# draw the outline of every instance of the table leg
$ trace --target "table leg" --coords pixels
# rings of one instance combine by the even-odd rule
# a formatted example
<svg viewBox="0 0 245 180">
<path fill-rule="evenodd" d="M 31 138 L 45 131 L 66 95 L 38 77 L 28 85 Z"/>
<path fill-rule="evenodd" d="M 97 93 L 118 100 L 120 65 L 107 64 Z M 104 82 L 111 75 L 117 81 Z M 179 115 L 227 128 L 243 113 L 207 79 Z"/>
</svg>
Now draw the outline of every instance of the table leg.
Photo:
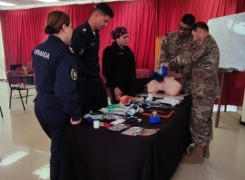
<svg viewBox="0 0 245 180">
<path fill-rule="evenodd" d="M 0 105 L 0 113 L 3 118 L 3 113 Z M 0 162 L 1 162 L 1 161 L 0 160 Z"/>
<path fill-rule="evenodd" d="M 243 101 L 242 110 L 240 120 L 240 124 L 244 126 L 245 126 L 245 91 L 244 89 L 244 94 Z"/>
</svg>

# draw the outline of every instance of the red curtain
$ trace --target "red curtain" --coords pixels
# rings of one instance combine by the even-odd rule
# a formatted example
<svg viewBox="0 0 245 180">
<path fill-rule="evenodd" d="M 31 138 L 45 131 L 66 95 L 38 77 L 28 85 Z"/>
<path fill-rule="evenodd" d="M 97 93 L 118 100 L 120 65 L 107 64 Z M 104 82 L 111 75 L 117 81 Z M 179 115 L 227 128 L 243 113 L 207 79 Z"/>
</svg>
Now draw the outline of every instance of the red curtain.
<svg viewBox="0 0 245 180">
<path fill-rule="evenodd" d="M 158 17 L 156 21 L 159 26 L 156 31 L 157 36 L 163 36 L 168 32 L 177 30 L 178 25 L 183 14 L 189 13 L 193 14 L 196 18 L 196 21 L 202 21 L 206 22 L 210 19 L 213 18 L 227 15 L 234 14 L 236 13 L 237 3 L 238 0 L 202 0 L 204 1 L 196 0 L 162 0 L 158 1 L 157 2 L 158 11 L 157 16 Z M 244 5 L 241 9 L 245 10 L 245 6 Z M 243 2 L 243 0 L 239 1 Z"/>
<path fill-rule="evenodd" d="M 46 24 L 47 14 L 53 10 L 61 10 L 69 14 L 72 18 L 73 28 L 87 20 L 94 6 L 93 4 L 87 4 L 85 5 L 75 5 L 59 7 L 49 7 L 33 9 L 9 11 L 2 11 L 0 12 L 2 28 L 4 49 L 5 55 L 6 69 L 8 70 L 11 64 L 25 64 L 31 60 L 31 52 L 35 46 L 46 39 L 47 35 L 44 34 L 43 30 Z M 153 69 L 154 63 L 154 46 L 155 30 L 154 21 L 155 17 L 154 6 L 154 1 L 147 0 L 140 2 L 126 2 L 110 3 L 110 5 L 113 9 L 115 13 L 115 17 L 111 21 L 107 27 L 101 31 L 101 39 L 100 58 L 105 47 L 109 45 L 112 41 L 110 34 L 111 31 L 118 26 L 123 26 L 127 27 L 130 34 L 130 40 L 129 45 L 136 55 L 137 67 Z M 149 26 L 149 28 L 145 27 Z"/>
<path fill-rule="evenodd" d="M 77 6 L 49 7 L 33 9 L 8 11 L 1 11 L 0 13 L 2 29 L 3 38 L 3 42 L 5 57 L 5 62 L 6 68 L 8 71 L 11 64 L 21 64 L 25 65 L 27 62 L 31 61 L 31 52 L 36 45 L 44 41 L 48 37 L 44 32 L 44 28 L 46 24 L 47 15 L 50 11 L 57 10 L 61 10 L 68 13 L 73 17 L 72 20 L 74 27 L 81 22 L 86 20 L 90 13 L 93 5 L 89 5 Z"/>
<path fill-rule="evenodd" d="M 130 35 L 130 40 L 129 45 L 135 53 L 137 68 L 148 68 L 152 72 L 154 68 L 154 56 L 155 36 L 162 36 L 167 32 L 176 30 L 181 17 L 186 13 L 193 13 L 196 17 L 198 21 L 204 21 L 206 22 L 211 18 L 242 12 L 245 10 L 245 4 L 244 0 L 168 0 L 137 0 L 132 2 L 114 2 L 109 4 L 114 10 L 115 16 L 111 21 L 106 28 L 101 31 L 101 40 L 100 57 L 105 47 L 111 43 L 110 33 L 116 26 L 125 26 L 128 28 Z M 43 30 L 45 26 L 47 15 L 51 10 L 62 10 L 70 15 L 73 23 L 73 28 L 82 23 L 89 18 L 90 13 L 94 5 L 92 4 L 87 4 L 85 5 L 76 5 L 40 8 L 20 10 L 4 10 L 0 11 L 3 39 L 3 44 L 4 48 L 6 69 L 8 70 L 10 64 L 25 64 L 31 60 L 30 54 L 34 47 L 41 42 L 45 40 L 47 36 L 44 34 Z"/>
<path fill-rule="evenodd" d="M 240 13 L 245 11 L 245 1 L 243 0 L 237 0 L 237 2 L 236 13 Z"/>
<path fill-rule="evenodd" d="M 219 75 L 219 79 L 221 83 L 222 74 L 224 76 L 223 88 L 221 96 L 222 97 L 221 101 L 221 105 L 230 105 L 241 106 L 243 105 L 243 101 L 245 86 L 245 82 L 244 80 L 245 76 L 245 72 L 226 73 L 223 74 L 220 71 Z M 216 103 L 218 103 L 218 100 L 216 100 Z"/>
<path fill-rule="evenodd" d="M 118 26 L 124 26 L 128 28 L 130 38 L 129 41 L 129 45 L 135 54 L 136 58 L 136 66 L 139 68 L 147 68 L 153 71 L 154 67 L 154 54 L 155 32 L 155 12 L 153 11 L 154 7 L 154 1 L 150 0 L 145 1 L 125 2 L 110 3 L 110 5 L 114 11 L 115 16 L 108 25 L 105 29 L 101 30 L 101 37 L 100 58 L 102 53 L 106 46 L 108 46 L 112 41 L 110 34 L 112 30 Z"/>
</svg>

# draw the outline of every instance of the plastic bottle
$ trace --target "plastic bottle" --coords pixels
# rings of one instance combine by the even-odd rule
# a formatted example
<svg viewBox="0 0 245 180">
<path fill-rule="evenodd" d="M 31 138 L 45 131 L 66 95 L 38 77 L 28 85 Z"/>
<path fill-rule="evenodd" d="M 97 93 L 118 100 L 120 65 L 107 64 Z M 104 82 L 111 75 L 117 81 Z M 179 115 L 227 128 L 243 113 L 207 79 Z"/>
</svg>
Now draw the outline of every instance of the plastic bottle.
<svg viewBox="0 0 245 180">
<path fill-rule="evenodd" d="M 27 76 L 28 74 L 28 70 L 27 66 L 23 66 L 24 75 Z"/>
<path fill-rule="evenodd" d="M 153 100 L 153 94 L 151 90 L 149 90 L 148 94 L 148 98 L 149 102 L 152 102 Z"/>
</svg>

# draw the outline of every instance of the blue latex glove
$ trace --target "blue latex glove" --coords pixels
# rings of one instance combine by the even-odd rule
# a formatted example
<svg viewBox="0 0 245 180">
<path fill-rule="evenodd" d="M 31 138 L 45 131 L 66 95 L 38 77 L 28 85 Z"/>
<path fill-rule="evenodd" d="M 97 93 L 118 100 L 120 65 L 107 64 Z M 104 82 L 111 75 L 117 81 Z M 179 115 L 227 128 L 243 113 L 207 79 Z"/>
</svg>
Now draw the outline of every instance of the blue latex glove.
<svg viewBox="0 0 245 180">
<path fill-rule="evenodd" d="M 164 77 L 167 76 L 168 70 L 166 67 L 162 66 L 163 67 L 159 67 L 156 72 L 153 73 L 151 77 L 156 80 L 159 81 L 163 81 Z"/>
</svg>

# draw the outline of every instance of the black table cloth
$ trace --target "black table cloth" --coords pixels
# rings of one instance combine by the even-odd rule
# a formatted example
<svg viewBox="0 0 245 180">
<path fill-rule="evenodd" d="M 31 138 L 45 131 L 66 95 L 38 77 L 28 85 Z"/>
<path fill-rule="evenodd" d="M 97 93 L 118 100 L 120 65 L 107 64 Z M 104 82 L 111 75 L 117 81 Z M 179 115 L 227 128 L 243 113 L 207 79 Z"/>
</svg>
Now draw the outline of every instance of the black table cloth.
<svg viewBox="0 0 245 180">
<path fill-rule="evenodd" d="M 160 128 L 160 131 L 153 135 L 149 136 L 132 136 L 124 135 L 119 132 L 114 132 L 102 127 L 98 129 L 93 129 L 93 125 L 89 124 L 84 121 L 80 125 L 76 126 L 69 125 L 65 130 L 64 139 L 64 148 L 61 166 L 61 180 L 170 180 L 178 166 L 179 162 L 191 141 L 189 126 L 191 99 L 187 97 L 184 102 L 175 109 L 175 114 L 167 119 L 162 119 L 160 124 L 152 125 L 148 123 L 148 117 L 138 116 L 144 120 L 136 126 L 147 128 Z M 173 109 L 160 109 L 167 113 Z M 149 112 L 149 108 L 144 110 Z M 158 109 L 160 108 L 150 108 L 153 109 Z"/>
</svg>

